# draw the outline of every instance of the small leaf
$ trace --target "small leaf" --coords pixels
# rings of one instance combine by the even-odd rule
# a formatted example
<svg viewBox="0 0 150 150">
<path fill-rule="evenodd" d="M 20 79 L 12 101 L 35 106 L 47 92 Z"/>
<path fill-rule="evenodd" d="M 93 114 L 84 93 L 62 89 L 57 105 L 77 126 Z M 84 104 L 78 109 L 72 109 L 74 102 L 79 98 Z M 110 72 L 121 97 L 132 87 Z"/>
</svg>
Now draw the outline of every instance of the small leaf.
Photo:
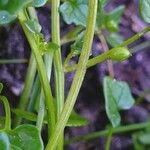
<svg viewBox="0 0 150 150">
<path fill-rule="evenodd" d="M 5 0 L 7 1 L 2 0 L 4 1 L 0 2 L 0 25 L 4 25 L 9 23 L 14 20 L 17 16 L 18 12 L 28 5 L 32 0 Z"/>
<path fill-rule="evenodd" d="M 0 149 L 3 150 L 10 150 L 10 144 L 9 139 L 6 133 L 2 132 L 0 132 Z"/>
<path fill-rule="evenodd" d="M 110 35 L 106 37 L 106 39 L 110 46 L 111 45 L 113 47 L 114 47 L 122 43 L 124 40 L 122 36 L 118 34 L 114 33 L 110 34 Z"/>
<path fill-rule="evenodd" d="M 109 31 L 114 32 L 118 31 L 118 25 L 120 22 L 121 17 L 123 13 L 125 7 L 122 5 L 118 7 L 111 12 L 106 15 L 106 19 L 105 23 L 106 27 Z"/>
<path fill-rule="evenodd" d="M 30 32 L 35 33 L 40 33 L 42 28 L 41 26 L 36 19 L 32 20 L 31 19 L 24 22 L 24 23 L 26 27 L 27 27 Z"/>
<path fill-rule="evenodd" d="M 21 117 L 27 120 L 34 121 L 35 123 L 37 119 L 37 115 L 31 112 L 29 112 L 19 109 L 13 109 L 12 112 L 19 117 Z"/>
<path fill-rule="evenodd" d="M 107 16 L 106 15 L 104 8 L 109 0 L 99 0 L 98 3 L 97 15 L 96 24 L 97 29 L 99 30 L 99 28 L 100 28 L 105 24 L 105 20 Z"/>
<path fill-rule="evenodd" d="M 140 14 L 144 21 L 148 23 L 150 23 L 150 10 L 149 12 L 150 8 L 150 0 L 139 0 L 139 2 Z"/>
<path fill-rule="evenodd" d="M 81 25 L 86 26 L 87 17 L 88 9 L 87 0 L 68 0 L 64 2 L 60 7 L 60 12 L 61 12 L 66 23 L 69 24 L 73 23 L 77 25 Z"/>
<path fill-rule="evenodd" d="M 99 0 L 99 4 L 100 4 L 102 8 L 104 8 L 106 4 L 107 4 L 109 0 Z"/>
<path fill-rule="evenodd" d="M 9 12 L 2 10 L 0 10 L 0 25 L 4 25 L 9 23 L 15 19 L 17 17 L 15 15 L 11 15 Z"/>
<path fill-rule="evenodd" d="M 81 52 L 83 43 L 84 35 L 85 32 L 83 32 L 85 31 L 81 32 L 78 36 L 76 40 L 71 46 L 71 50 L 74 54 L 75 55 L 81 54 L 79 53 Z"/>
<path fill-rule="evenodd" d="M 117 105 L 113 96 L 112 90 L 112 86 L 111 82 L 112 84 L 112 79 L 110 77 L 106 77 L 105 76 L 103 85 L 104 91 L 105 103 L 106 113 L 114 128 L 115 127 L 116 127 L 120 125 L 120 121 L 121 121 L 120 115 L 118 110 Z"/>
<path fill-rule="evenodd" d="M 140 136 L 138 138 L 140 142 L 144 145 L 150 145 L 150 133 L 142 133 L 144 134 L 140 134 Z"/>
<path fill-rule="evenodd" d="M 89 124 L 89 121 L 85 118 L 81 116 L 74 111 L 72 111 L 72 112 L 67 123 L 67 126 L 70 126 L 68 127 L 72 126 L 76 127 L 77 126 L 84 126 Z"/>
<path fill-rule="evenodd" d="M 15 130 L 10 131 L 8 135 L 9 135 L 10 142 L 13 146 L 14 145 L 22 150 L 42 150 L 44 149 L 42 140 L 40 134 L 38 130 L 35 126 L 31 125 L 21 125 L 14 129 Z"/>
<path fill-rule="evenodd" d="M 77 35 L 81 32 L 82 29 L 83 31 L 83 26 L 78 26 L 76 27 L 69 32 L 65 35 L 63 37 L 61 41 L 63 43 L 65 43 L 73 39 L 73 40 L 76 39 Z"/>
<path fill-rule="evenodd" d="M 127 83 L 123 81 L 112 80 L 112 93 L 118 107 L 118 108 L 122 110 L 129 109 L 134 105 L 134 98 L 132 97 L 130 89 Z"/>
<path fill-rule="evenodd" d="M 135 133 L 135 135 L 134 133 L 132 137 L 134 148 L 136 150 L 145 150 L 145 149 L 144 145 L 139 142 L 138 137 L 140 134 L 141 133 Z"/>
<path fill-rule="evenodd" d="M 50 51 L 57 50 L 60 48 L 59 45 L 56 44 L 52 42 L 48 42 L 46 48 L 46 49 Z"/>
<path fill-rule="evenodd" d="M 128 49 L 125 47 L 116 47 L 116 48 L 111 51 L 110 50 L 109 57 L 110 59 L 116 61 L 123 61 L 127 59 L 131 56 L 132 56 Z"/>
<path fill-rule="evenodd" d="M 14 15 L 17 15 L 19 11 L 23 9 L 25 7 L 31 2 L 33 1 L 31 0 L 8 0 L 7 4 L 6 2 L 5 5 L 0 6 L 1 11 L 2 10 L 5 10 Z"/>
<path fill-rule="evenodd" d="M 8 2 L 8 0 L 1 0 L 0 3 L 0 7 L 1 7 L 7 4 Z"/>
<path fill-rule="evenodd" d="M 45 5 L 48 0 L 33 0 L 32 5 L 34 7 L 40 7 L 44 5 Z"/>
<path fill-rule="evenodd" d="M 127 83 L 123 81 L 120 81 L 114 80 L 110 77 L 105 77 L 104 80 L 104 93 L 105 99 L 106 105 L 105 103 L 106 111 L 106 112 L 114 128 L 120 124 L 120 119 L 119 110 L 123 110 L 130 109 L 134 104 L 134 100 L 131 94 L 131 92 Z"/>
<path fill-rule="evenodd" d="M 3 87 L 3 85 L 4 84 L 0 83 L 0 94 L 1 94 Z"/>
</svg>

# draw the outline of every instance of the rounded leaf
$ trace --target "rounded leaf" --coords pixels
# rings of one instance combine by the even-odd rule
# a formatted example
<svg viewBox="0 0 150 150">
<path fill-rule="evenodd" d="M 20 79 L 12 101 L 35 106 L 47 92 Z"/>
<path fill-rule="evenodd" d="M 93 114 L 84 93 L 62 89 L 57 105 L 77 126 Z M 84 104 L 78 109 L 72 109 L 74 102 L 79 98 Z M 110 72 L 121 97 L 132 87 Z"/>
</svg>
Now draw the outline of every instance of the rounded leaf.
<svg viewBox="0 0 150 150">
<path fill-rule="evenodd" d="M 144 21 L 148 23 L 150 23 L 150 10 L 149 12 L 150 8 L 150 0 L 141 0 L 139 1 L 140 9 L 140 14 Z"/>
<path fill-rule="evenodd" d="M 34 7 L 40 7 L 46 4 L 47 0 L 33 0 L 32 5 Z"/>
<path fill-rule="evenodd" d="M 35 126 L 31 125 L 21 125 L 14 129 L 15 130 L 10 131 L 9 135 L 10 143 L 15 146 L 21 149 L 22 150 L 43 150 L 44 148 L 43 149 L 43 144 L 40 134 L 38 130 Z"/>
<path fill-rule="evenodd" d="M 6 133 L 2 132 L 0 134 L 0 149 L 3 150 L 10 150 L 10 144 L 9 139 Z"/>
<path fill-rule="evenodd" d="M 4 25 L 9 23 L 15 19 L 16 17 L 16 15 L 13 15 L 6 11 L 2 10 L 1 12 L 0 10 L 0 25 Z"/>
</svg>

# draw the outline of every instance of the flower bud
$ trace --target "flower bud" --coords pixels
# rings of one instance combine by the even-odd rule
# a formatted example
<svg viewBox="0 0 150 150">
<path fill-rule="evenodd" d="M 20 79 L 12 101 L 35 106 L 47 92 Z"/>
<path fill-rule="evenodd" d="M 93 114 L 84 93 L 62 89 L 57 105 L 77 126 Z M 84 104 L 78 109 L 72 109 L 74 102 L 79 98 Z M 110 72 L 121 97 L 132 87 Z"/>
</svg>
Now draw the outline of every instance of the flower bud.
<svg viewBox="0 0 150 150">
<path fill-rule="evenodd" d="M 109 55 L 109 59 L 116 61 L 123 61 L 127 59 L 132 55 L 126 47 L 118 47 L 116 48 L 111 51 L 110 51 Z"/>
</svg>

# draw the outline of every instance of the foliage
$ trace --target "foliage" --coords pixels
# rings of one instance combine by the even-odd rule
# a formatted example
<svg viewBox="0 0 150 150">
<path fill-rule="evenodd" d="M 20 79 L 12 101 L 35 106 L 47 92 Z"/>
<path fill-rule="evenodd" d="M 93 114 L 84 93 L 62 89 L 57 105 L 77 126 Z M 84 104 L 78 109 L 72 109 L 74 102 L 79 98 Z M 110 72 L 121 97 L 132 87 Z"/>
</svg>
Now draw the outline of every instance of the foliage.
<svg viewBox="0 0 150 150">
<path fill-rule="evenodd" d="M 31 55 L 28 69 L 23 91 L 17 108 L 11 108 L 11 110 L 14 114 L 14 122 L 11 123 L 10 108 L 9 103 L 6 97 L 2 95 L 3 84 L 0 83 L 0 101 L 4 104 L 5 116 L 0 117 L 0 127 L 2 128 L 0 131 L 0 148 L 3 150 L 11 149 L 20 150 L 43 150 L 44 148 L 43 142 L 47 141 L 45 149 L 48 150 L 63 149 L 64 135 L 64 127 L 76 127 L 89 125 L 90 121 L 75 112 L 73 108 L 80 90 L 87 68 L 107 60 L 120 62 L 128 59 L 131 55 L 128 45 L 141 37 L 150 30 L 150 27 L 145 28 L 143 31 L 124 41 L 123 37 L 119 34 L 121 18 L 123 15 L 125 9 L 124 5 L 119 6 L 108 12 L 105 8 L 110 1 L 111 0 L 67 0 L 63 1 L 57 0 L 0 0 L 0 26 L 4 26 L 7 25 L 16 19 L 18 19 L 31 48 Z M 145 129 L 134 134 L 133 137 L 134 144 L 136 149 L 144 149 L 150 145 L 149 139 L 150 133 L 146 128 L 150 123 L 140 124 L 142 125 L 136 124 L 132 126 L 128 125 L 125 127 L 115 128 L 121 125 L 121 118 L 120 111 L 127 110 L 131 108 L 135 103 L 131 90 L 127 82 L 115 79 L 113 74 L 109 71 L 109 76 L 105 76 L 103 82 L 103 88 L 105 100 L 105 108 L 107 116 L 113 127 L 111 135 L 115 131 L 116 133 L 136 129 Z M 52 37 L 50 41 L 46 41 L 42 32 L 42 28 L 38 20 L 35 8 L 43 6 L 47 3 L 51 5 L 51 35 Z M 141 16 L 145 22 L 150 23 L 150 15 L 149 11 L 150 5 L 150 0 L 139 0 L 139 8 Z M 93 58 L 89 59 L 92 52 L 92 43 L 94 36 L 100 40 L 102 48 L 105 52 Z M 65 101 L 64 102 L 65 72 L 73 71 L 75 71 L 73 80 Z M 60 22 L 59 24 L 60 15 L 67 25 L 73 24 L 74 28 L 61 39 L 60 36 Z M 68 56 L 64 59 L 62 56 L 61 46 L 64 44 L 71 42 L 69 49 Z M 41 138 L 42 128 L 46 123 L 48 127 L 48 138 L 45 140 Z M 73 56 L 79 57 L 78 63 L 70 66 L 70 62 Z M 51 75 L 54 71 L 54 81 L 55 92 L 51 88 Z M 106 135 L 108 131 L 103 131 L 98 135 Z M 113 49 L 105 51 L 109 45 Z M 93 137 L 97 137 L 98 133 L 92 133 Z M 91 138 L 91 136 L 85 135 L 85 139 Z M 22 122 L 27 122 L 30 124 L 22 124 Z M 109 148 L 110 141 L 107 141 L 108 145 Z M 107 139 L 110 140 L 111 136 Z M 111 69 L 113 70 L 113 65 Z"/>
<path fill-rule="evenodd" d="M 105 77 L 104 79 L 104 83 L 103 85 L 104 89 L 105 103 L 106 111 L 107 115 L 113 126 L 114 127 L 116 127 L 120 125 L 120 117 L 119 110 L 123 110 L 130 109 L 134 104 L 134 100 L 132 96 L 131 97 L 131 92 L 129 87 L 127 83 L 122 81 L 115 81 L 117 80 L 110 78 L 112 77 Z"/>
</svg>

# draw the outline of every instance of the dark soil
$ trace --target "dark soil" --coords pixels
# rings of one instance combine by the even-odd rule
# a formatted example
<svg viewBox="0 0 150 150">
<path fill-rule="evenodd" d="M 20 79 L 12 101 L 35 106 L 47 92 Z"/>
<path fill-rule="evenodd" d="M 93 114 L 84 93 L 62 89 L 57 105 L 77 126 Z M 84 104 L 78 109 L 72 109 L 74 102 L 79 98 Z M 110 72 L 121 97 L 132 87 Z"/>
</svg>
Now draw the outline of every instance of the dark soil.
<svg viewBox="0 0 150 150">
<path fill-rule="evenodd" d="M 87 71 L 85 79 L 79 94 L 78 99 L 75 106 L 76 111 L 85 117 L 89 119 L 91 123 L 87 127 L 71 128 L 66 128 L 66 138 L 73 137 L 94 131 L 97 131 L 105 129 L 109 122 L 106 115 L 104 105 L 103 91 L 102 86 L 102 80 L 104 76 L 108 74 L 107 68 L 107 64 L 105 62 L 103 63 L 91 68 Z M 124 62 L 120 63 L 114 63 L 115 77 L 119 80 L 127 81 L 131 88 L 135 99 L 141 95 L 142 91 L 150 88 L 150 71 L 149 67 L 150 63 L 150 54 L 149 47 L 143 50 L 133 54 L 133 56 L 128 60 Z M 24 58 L 29 59 L 30 53 L 30 48 L 21 28 L 19 24 L 14 23 L 9 26 L 0 28 L 0 59 L 17 58 Z M 22 91 L 25 77 L 26 71 L 28 64 L 11 64 L 7 65 L 0 65 L 0 80 L 4 85 L 3 94 L 7 96 L 12 106 L 15 107 L 18 103 L 20 95 Z M 129 1 L 131 0 L 112 0 L 109 4 L 106 9 L 111 10 L 121 4 L 124 4 L 126 7 L 120 26 L 120 33 L 126 39 L 130 37 L 140 31 L 147 26 L 138 16 L 137 7 L 137 0 Z M 150 95 L 147 93 L 143 102 L 129 110 L 121 112 L 122 116 L 122 124 L 130 124 L 134 123 L 143 122 L 147 120 L 149 116 L 150 108 Z M 111 148 L 113 150 L 120 150 L 133 149 L 131 134 L 127 133 L 127 134 L 114 135 L 112 139 Z M 104 150 L 105 138 L 101 138 L 91 141 L 87 142 L 83 142 L 71 145 L 66 147 L 66 149 L 71 150 Z M 42 31 L 44 33 L 46 41 L 51 39 L 50 28 L 50 16 L 49 18 L 50 10 L 48 7 L 37 9 L 40 22 L 43 28 Z M 99 40 L 95 37 L 93 48 L 93 55 L 96 55 L 101 52 Z M 133 47 L 138 44 L 150 39 L 150 34 L 147 34 L 142 38 L 129 46 Z M 68 27 L 61 19 L 61 23 L 62 35 L 63 35 L 72 28 L 72 25 Z M 67 74 L 66 77 L 67 84 L 66 87 L 66 91 L 68 90 L 73 74 Z M 63 45 L 63 57 L 65 57 L 69 50 L 69 44 Z"/>
</svg>

